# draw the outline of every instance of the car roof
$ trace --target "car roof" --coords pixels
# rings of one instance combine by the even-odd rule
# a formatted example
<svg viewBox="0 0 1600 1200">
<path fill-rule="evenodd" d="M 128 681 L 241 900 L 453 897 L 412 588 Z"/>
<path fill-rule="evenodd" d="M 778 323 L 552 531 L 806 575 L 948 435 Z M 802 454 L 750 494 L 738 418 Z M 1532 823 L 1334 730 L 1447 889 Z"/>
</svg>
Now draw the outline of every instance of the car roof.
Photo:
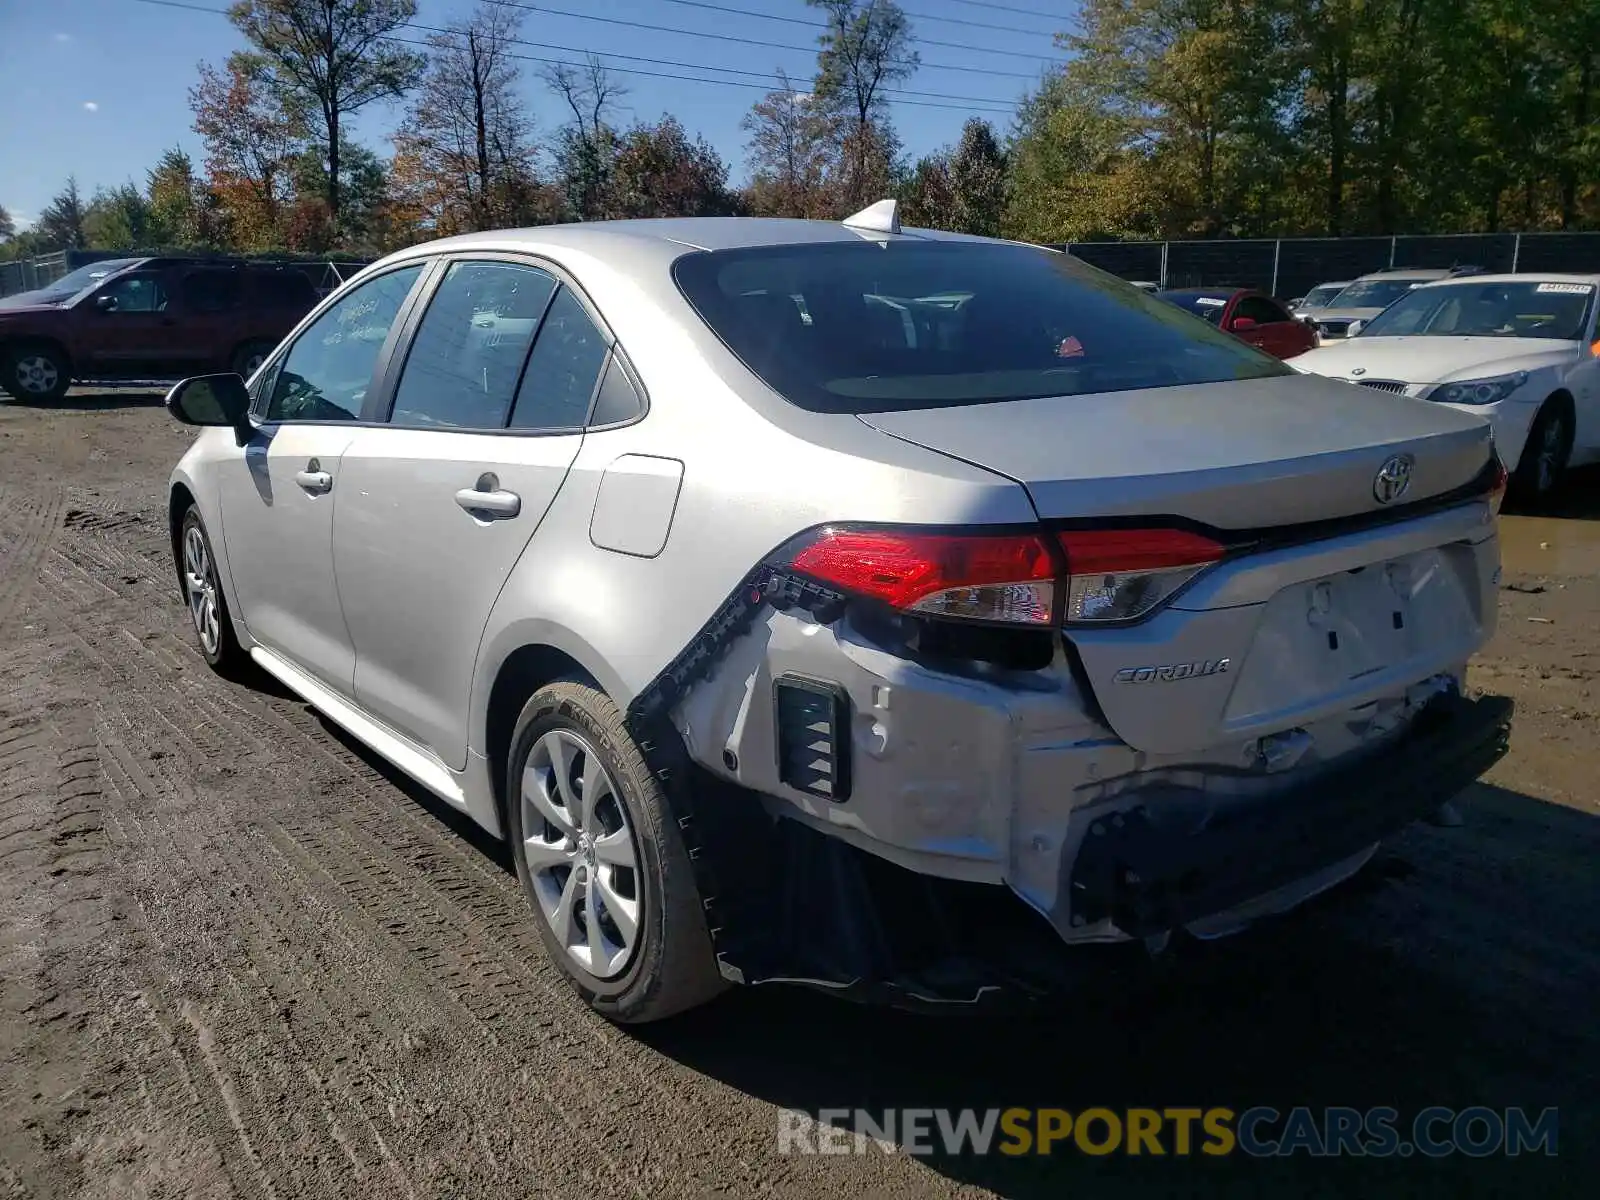
<svg viewBox="0 0 1600 1200">
<path fill-rule="evenodd" d="M 1445 286 L 1458 284 L 1509 283 L 1540 283 L 1544 282 L 1582 284 L 1600 287 L 1600 274 L 1522 272 L 1516 273 L 1482 274 L 1458 276 L 1429 282 L 1426 286 Z"/>
<path fill-rule="evenodd" d="M 503 249 L 510 247 L 557 247 L 580 251 L 604 258 L 638 249 L 642 241 L 654 243 L 661 249 L 714 251 L 807 244 L 896 241 L 959 241 L 1004 244 L 1001 240 L 906 227 L 896 234 L 852 228 L 840 222 L 783 218 L 681 217 L 629 219 L 516 228 L 465 234 L 420 244 L 401 254 Z"/>
<path fill-rule="evenodd" d="M 1384 279 L 1435 279 L 1451 277 L 1453 268 L 1396 268 L 1376 271 L 1359 276 L 1357 281 Z M 1478 279 L 1482 276 L 1472 276 Z"/>
</svg>

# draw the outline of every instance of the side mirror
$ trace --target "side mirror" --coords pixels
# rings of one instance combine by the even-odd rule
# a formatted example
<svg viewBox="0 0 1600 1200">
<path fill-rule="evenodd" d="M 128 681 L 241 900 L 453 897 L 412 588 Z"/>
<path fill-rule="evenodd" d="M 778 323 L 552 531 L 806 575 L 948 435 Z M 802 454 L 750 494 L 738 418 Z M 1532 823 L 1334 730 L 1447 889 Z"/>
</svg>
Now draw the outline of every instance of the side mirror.
<svg viewBox="0 0 1600 1200">
<path fill-rule="evenodd" d="M 111 312 L 115 311 L 118 305 L 117 296 L 108 294 L 96 297 L 95 302 L 95 308 L 102 312 Z"/>
<path fill-rule="evenodd" d="M 1354 337 L 1358 335 L 1364 327 L 1365 322 L 1358 319 L 1349 324 L 1346 331 L 1346 337 Z"/>
<path fill-rule="evenodd" d="M 1229 329 L 1234 332 L 1247 332 L 1258 328 L 1258 323 L 1255 319 L 1248 317 L 1236 317 L 1230 323 Z"/>
<path fill-rule="evenodd" d="M 234 430 L 238 444 L 244 445 L 253 433 L 248 417 L 250 401 L 244 379 L 237 374 L 230 373 L 187 378 L 175 385 L 168 394 L 165 403 L 168 413 L 181 423 L 199 426 L 227 426 Z"/>
</svg>

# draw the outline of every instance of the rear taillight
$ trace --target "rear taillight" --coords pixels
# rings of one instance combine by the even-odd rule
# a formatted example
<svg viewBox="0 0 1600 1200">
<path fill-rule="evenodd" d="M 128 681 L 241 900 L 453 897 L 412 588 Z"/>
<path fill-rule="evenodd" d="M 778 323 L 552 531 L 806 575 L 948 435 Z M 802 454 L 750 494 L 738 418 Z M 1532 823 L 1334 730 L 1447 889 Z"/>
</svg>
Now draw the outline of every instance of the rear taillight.
<svg viewBox="0 0 1600 1200">
<path fill-rule="evenodd" d="M 1186 530 L 1158 529 L 1073 530 L 1060 533 L 1057 538 L 1065 556 L 1069 576 L 1063 621 L 1068 624 L 1126 621 L 1142 617 L 1158 607 L 1203 570 L 1223 558 L 1224 546 L 1213 540 Z"/>
<path fill-rule="evenodd" d="M 937 534 L 898 530 L 824 528 L 785 556 L 785 565 L 799 573 L 857 595 L 875 598 L 901 610 L 935 616 L 1046 626 L 1053 616 L 1055 567 L 1047 547 L 1038 536 Z"/>
<path fill-rule="evenodd" d="M 853 527 L 828 527 L 807 536 L 777 556 L 780 566 L 853 595 L 875 598 L 899 610 L 918 615 L 1036 627 L 1050 625 L 1060 593 L 1067 625 L 1134 620 L 1148 614 L 1225 553 L 1221 544 L 1199 535 L 1172 529 L 1080 530 L 1056 534 L 1060 555 L 1054 554 L 1041 537 L 1030 534 L 953 534 Z"/>
</svg>

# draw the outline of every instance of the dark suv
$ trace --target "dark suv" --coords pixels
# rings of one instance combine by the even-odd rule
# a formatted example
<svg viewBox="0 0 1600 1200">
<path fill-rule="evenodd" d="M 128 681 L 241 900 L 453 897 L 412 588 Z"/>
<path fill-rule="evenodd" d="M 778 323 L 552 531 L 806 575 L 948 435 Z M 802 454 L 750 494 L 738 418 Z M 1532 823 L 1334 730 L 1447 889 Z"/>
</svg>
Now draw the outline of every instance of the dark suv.
<svg viewBox="0 0 1600 1200">
<path fill-rule="evenodd" d="M 175 258 L 128 258 L 85 265 L 45 288 L 0 300 L 0 388 L 23 400 L 59 400 L 74 380 L 166 378 L 232 370 L 248 376 L 319 298 L 309 274 L 295 267 Z"/>
</svg>

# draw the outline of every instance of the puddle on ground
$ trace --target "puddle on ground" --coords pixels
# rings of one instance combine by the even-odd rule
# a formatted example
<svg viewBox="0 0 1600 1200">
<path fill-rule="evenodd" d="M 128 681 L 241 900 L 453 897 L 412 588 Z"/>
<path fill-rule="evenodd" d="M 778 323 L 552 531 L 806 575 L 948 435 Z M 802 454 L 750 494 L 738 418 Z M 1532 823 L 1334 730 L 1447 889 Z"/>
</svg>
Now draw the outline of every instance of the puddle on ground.
<svg viewBox="0 0 1600 1200">
<path fill-rule="evenodd" d="M 1500 542 L 1503 569 L 1510 574 L 1600 575 L 1600 521 L 1565 519 L 1550 517 L 1505 515 L 1501 517 Z"/>
</svg>

